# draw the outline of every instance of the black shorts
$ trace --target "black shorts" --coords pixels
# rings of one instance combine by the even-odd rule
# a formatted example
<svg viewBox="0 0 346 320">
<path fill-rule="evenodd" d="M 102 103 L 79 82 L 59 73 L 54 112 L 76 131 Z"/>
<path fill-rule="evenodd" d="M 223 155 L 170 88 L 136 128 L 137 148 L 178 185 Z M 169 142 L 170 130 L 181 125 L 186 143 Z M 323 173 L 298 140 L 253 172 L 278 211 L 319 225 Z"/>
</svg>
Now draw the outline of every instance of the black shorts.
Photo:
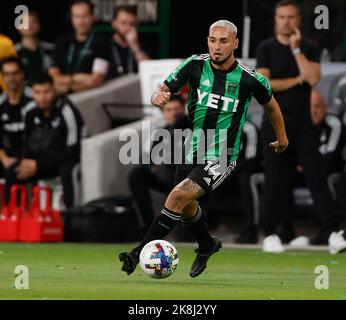
<svg viewBox="0 0 346 320">
<path fill-rule="evenodd" d="M 187 178 L 191 179 L 195 182 L 207 193 L 211 192 L 223 183 L 231 174 L 234 170 L 236 166 L 236 161 L 231 162 L 228 166 L 221 166 L 216 159 L 216 161 L 208 161 L 204 164 L 182 164 L 177 166 L 175 178 L 175 185 L 179 184 L 182 181 Z"/>
</svg>

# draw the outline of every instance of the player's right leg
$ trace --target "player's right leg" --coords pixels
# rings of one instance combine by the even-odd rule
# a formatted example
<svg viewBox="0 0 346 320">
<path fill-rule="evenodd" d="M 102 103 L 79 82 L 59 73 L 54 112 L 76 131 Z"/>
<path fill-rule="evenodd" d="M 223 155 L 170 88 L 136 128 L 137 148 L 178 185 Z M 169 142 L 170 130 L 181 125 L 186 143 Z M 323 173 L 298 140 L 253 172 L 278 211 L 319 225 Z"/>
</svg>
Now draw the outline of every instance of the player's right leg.
<svg viewBox="0 0 346 320">
<path fill-rule="evenodd" d="M 142 249 L 147 243 L 153 240 L 165 238 L 180 220 L 184 208 L 193 200 L 198 198 L 203 194 L 203 190 L 200 188 L 183 188 L 179 183 L 170 193 L 167 199 L 165 206 L 161 212 L 153 221 L 141 243 L 135 248 L 129 252 L 121 252 L 118 259 L 123 263 L 122 270 L 128 274 L 133 273 L 139 261 L 139 256 Z M 189 169 L 182 173 L 187 176 L 189 172 Z M 177 180 L 180 180 L 184 177 L 181 175 Z"/>
</svg>

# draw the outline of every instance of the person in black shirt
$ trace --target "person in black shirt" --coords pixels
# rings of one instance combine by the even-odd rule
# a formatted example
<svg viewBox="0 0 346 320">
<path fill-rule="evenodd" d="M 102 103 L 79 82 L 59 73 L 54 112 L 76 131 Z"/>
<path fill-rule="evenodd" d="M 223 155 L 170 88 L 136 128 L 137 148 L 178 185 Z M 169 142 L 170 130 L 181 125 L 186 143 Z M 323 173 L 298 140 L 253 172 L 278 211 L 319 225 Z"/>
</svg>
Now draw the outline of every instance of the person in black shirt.
<svg viewBox="0 0 346 320">
<path fill-rule="evenodd" d="M 262 217 L 265 236 L 263 243 L 263 250 L 270 252 L 280 252 L 284 251 L 281 240 L 277 235 L 277 226 L 282 218 L 293 213 L 293 193 L 292 178 L 298 161 L 304 168 L 304 174 L 307 185 L 311 192 L 317 215 L 321 225 L 320 231 L 316 237 L 310 239 L 310 244 L 325 244 L 329 242 L 330 253 L 337 253 L 346 248 L 346 242 L 341 232 L 335 232 L 338 227 L 338 221 L 330 191 L 327 184 L 321 156 L 318 150 L 318 141 L 316 131 L 312 123 L 310 113 L 310 97 L 311 89 L 319 80 L 321 75 L 318 50 L 310 40 L 301 37 L 299 29 L 301 18 L 300 8 L 294 1 L 284 0 L 277 4 L 275 12 L 275 37 L 271 38 L 260 43 L 257 50 L 257 71 L 268 77 L 273 88 L 275 98 L 277 99 L 282 110 L 290 144 L 285 153 L 280 155 L 269 152 L 268 144 L 274 136 L 274 132 L 266 119 L 263 120 L 261 131 L 265 147 L 264 151 L 265 169 L 265 184 L 263 190 L 263 210 Z M 286 227 L 287 234 L 283 235 L 287 242 L 295 237 L 295 231 Z"/>
<path fill-rule="evenodd" d="M 144 222 L 145 225 L 144 230 L 146 231 L 151 224 L 154 218 L 154 211 L 149 191 L 151 189 L 168 194 L 174 186 L 174 179 L 176 166 L 174 163 L 174 129 L 185 129 L 189 126 L 187 115 L 185 115 L 185 104 L 183 99 L 179 96 L 173 96 L 169 102 L 162 108 L 162 112 L 165 124 L 163 127 L 156 128 L 152 133 L 149 141 L 150 147 L 148 151 L 150 154 L 151 164 L 143 164 L 133 169 L 129 175 L 129 183 L 132 195 Z M 155 164 L 154 158 L 159 155 L 155 154 L 155 146 L 160 143 L 171 143 L 172 150 L 171 154 L 172 160 L 167 164 Z M 163 140 L 160 134 L 160 130 L 167 130 L 173 140 L 169 141 Z"/>
<path fill-rule="evenodd" d="M 54 79 L 54 83 L 58 93 L 63 94 L 70 92 L 76 92 L 98 87 L 103 83 L 108 72 L 110 51 L 108 39 L 101 34 L 93 32 L 92 30 L 95 19 L 93 12 L 93 4 L 86 0 L 75 0 L 71 6 L 71 21 L 75 32 L 66 36 L 58 40 L 55 45 L 55 49 L 53 59 L 53 66 L 49 69 L 49 73 Z"/>
<path fill-rule="evenodd" d="M 43 72 L 46 72 L 52 63 L 52 56 L 54 48 L 53 44 L 45 42 L 39 40 L 39 35 L 41 28 L 38 12 L 34 11 L 30 11 L 28 16 L 29 22 L 29 29 L 19 29 L 18 31 L 21 36 L 21 41 L 15 45 L 16 51 L 22 62 L 25 68 L 25 72 L 27 83 L 30 85 L 33 78 L 34 78 Z"/>
<path fill-rule="evenodd" d="M 70 101 L 63 97 L 57 98 L 52 79 L 48 74 L 44 74 L 33 80 L 33 96 L 37 107 L 28 112 L 25 119 L 24 148 L 22 157 L 7 176 L 5 181 L 11 185 L 35 181 L 39 179 L 47 179 L 60 176 L 64 195 L 64 202 L 67 208 L 73 206 L 73 194 L 72 171 L 75 164 L 79 162 L 80 150 L 80 144 L 83 122 L 82 117 Z"/>
<path fill-rule="evenodd" d="M 1 74 L 8 89 L 7 93 L 2 93 L 0 97 L 0 160 L 2 165 L 3 173 L 6 179 L 9 170 L 17 164 L 23 153 L 25 118 L 26 113 L 36 107 L 32 99 L 31 89 L 25 86 L 24 67 L 19 59 L 15 57 L 10 57 L 3 60 L 0 68 Z M 9 186 L 6 180 L 6 199 L 9 200 Z"/>
<path fill-rule="evenodd" d="M 342 155 L 346 142 L 345 129 L 340 119 L 336 116 L 327 112 L 327 106 L 323 97 L 318 91 L 313 90 L 311 94 L 311 116 L 314 127 L 316 129 L 318 137 L 318 148 L 322 158 L 322 164 L 324 171 L 328 176 L 334 173 L 340 173 L 344 171 L 345 163 Z M 298 162 L 296 175 L 293 179 L 296 187 L 306 186 L 304 178 L 304 166 Z M 283 230 L 288 226 L 292 227 L 294 224 L 294 217 L 290 213 L 282 222 L 282 226 Z M 337 192 L 340 188 L 336 188 L 336 199 L 339 206 L 344 200 L 344 193 Z M 337 180 L 335 186 L 339 185 Z M 288 233 L 283 231 L 283 235 Z"/>
<path fill-rule="evenodd" d="M 138 73 L 138 62 L 150 59 L 146 52 L 141 48 L 138 37 L 137 26 L 137 10 L 135 6 L 126 5 L 122 5 L 115 8 L 114 15 L 112 21 L 112 27 L 115 31 L 111 40 L 111 57 L 108 78 L 115 78 L 121 75 L 129 73 Z"/>
</svg>

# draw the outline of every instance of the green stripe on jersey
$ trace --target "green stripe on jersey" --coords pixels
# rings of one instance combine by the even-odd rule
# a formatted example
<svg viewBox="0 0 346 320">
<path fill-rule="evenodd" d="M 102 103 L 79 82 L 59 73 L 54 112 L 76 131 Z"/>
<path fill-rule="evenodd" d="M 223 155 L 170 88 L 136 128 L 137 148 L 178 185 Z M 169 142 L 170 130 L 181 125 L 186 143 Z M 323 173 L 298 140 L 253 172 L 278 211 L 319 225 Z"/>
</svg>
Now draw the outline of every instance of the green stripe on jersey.
<svg viewBox="0 0 346 320">
<path fill-rule="evenodd" d="M 203 93 L 211 93 L 213 86 L 214 78 L 214 74 L 211 68 L 210 63 L 210 59 L 204 62 L 199 84 L 198 100 L 195 107 L 194 114 L 193 130 L 193 134 L 190 147 L 189 152 L 187 156 L 188 161 L 192 162 L 194 154 L 198 151 L 198 149 L 201 137 L 204 134 L 201 129 L 202 129 L 206 113 L 208 109 L 206 104 L 207 96 Z M 203 94 L 205 96 L 202 98 Z"/>
<path fill-rule="evenodd" d="M 242 71 L 239 67 L 227 74 L 225 85 L 224 97 L 230 99 L 225 101 L 224 102 L 219 115 L 215 133 L 215 154 L 210 153 L 208 149 L 207 154 L 207 160 L 213 160 L 218 157 L 224 152 L 227 153 L 227 149 L 225 150 L 224 148 L 228 148 L 226 142 L 228 130 L 231 127 L 232 123 L 233 116 L 237 109 L 239 102 L 239 87 Z M 220 149 L 220 145 L 222 146 Z"/>
</svg>

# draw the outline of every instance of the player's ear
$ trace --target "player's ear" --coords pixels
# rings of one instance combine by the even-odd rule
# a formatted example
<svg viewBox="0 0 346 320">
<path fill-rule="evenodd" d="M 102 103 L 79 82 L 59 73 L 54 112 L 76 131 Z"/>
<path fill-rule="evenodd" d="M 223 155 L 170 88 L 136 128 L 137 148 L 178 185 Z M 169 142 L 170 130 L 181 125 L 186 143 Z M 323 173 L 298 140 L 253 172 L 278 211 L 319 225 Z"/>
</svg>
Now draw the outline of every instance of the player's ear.
<svg viewBox="0 0 346 320">
<path fill-rule="evenodd" d="M 239 44 L 239 40 L 237 37 L 234 41 L 234 49 L 237 49 Z"/>
</svg>

